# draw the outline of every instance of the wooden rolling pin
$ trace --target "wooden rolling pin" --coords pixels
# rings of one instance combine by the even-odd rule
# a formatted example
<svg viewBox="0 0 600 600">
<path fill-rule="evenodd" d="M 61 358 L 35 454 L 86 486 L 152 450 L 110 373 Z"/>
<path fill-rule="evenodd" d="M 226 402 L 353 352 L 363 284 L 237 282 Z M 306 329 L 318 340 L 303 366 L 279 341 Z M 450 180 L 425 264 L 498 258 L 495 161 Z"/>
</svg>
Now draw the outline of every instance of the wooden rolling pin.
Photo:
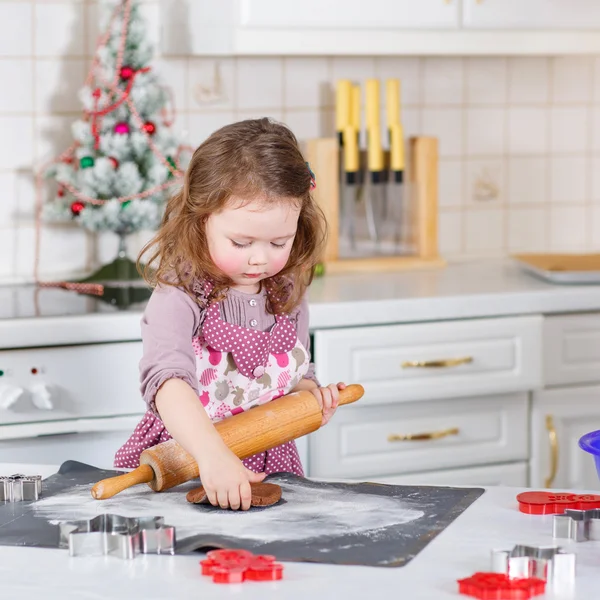
<svg viewBox="0 0 600 600">
<path fill-rule="evenodd" d="M 215 427 L 227 445 L 241 460 L 278 446 L 319 429 L 322 421 L 322 413 L 316 398 L 310 391 L 298 391 L 282 397 L 216 423 Z M 100 481 L 92 487 L 91 494 L 96 499 L 107 499 L 128 488 L 141 483 L 146 483 L 156 492 L 168 489 L 198 477 L 199 473 L 196 460 L 173 439 L 144 450 L 141 454 L 139 467 L 128 473 Z M 350 404 L 360 399 L 364 393 L 363 386 L 353 383 L 339 393 L 339 405 Z"/>
</svg>

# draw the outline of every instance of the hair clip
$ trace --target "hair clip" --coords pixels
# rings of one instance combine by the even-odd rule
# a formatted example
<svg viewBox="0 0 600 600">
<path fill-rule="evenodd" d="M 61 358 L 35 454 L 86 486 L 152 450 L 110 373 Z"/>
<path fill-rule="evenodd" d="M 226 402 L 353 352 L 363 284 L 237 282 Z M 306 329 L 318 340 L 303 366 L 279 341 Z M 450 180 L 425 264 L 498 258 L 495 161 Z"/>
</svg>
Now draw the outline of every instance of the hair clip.
<svg viewBox="0 0 600 600">
<path fill-rule="evenodd" d="M 313 191 L 316 187 L 316 182 L 315 175 L 311 168 L 309 163 L 307 162 L 306 161 L 306 165 L 310 174 L 311 179 L 310 188 Z"/>
</svg>

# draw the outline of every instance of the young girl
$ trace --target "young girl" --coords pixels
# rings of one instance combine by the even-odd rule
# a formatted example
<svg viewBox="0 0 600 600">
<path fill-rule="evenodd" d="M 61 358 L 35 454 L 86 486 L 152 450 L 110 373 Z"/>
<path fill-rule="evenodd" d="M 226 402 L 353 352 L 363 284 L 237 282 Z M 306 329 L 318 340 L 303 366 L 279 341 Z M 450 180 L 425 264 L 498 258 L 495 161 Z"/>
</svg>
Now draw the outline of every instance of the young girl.
<svg viewBox="0 0 600 600">
<path fill-rule="evenodd" d="M 320 402 L 324 425 L 335 411 L 343 384 L 319 387 L 309 355 L 308 308 L 306 290 L 311 281 L 325 235 L 325 219 L 311 196 L 315 178 L 299 150 L 296 138 L 285 126 L 263 119 L 238 122 L 216 131 L 194 152 L 181 191 L 169 200 L 160 231 L 141 253 L 151 252 L 147 265 L 159 263 L 147 280 L 155 287 L 142 319 L 143 356 L 140 364 L 142 391 L 148 410 L 130 438 L 115 455 L 116 468 L 137 468 L 142 450 L 173 438 L 196 459 L 210 503 L 226 508 L 249 509 L 251 495 L 250 482 L 260 482 L 268 473 L 284 471 L 304 475 L 294 441 L 242 461 L 227 448 L 212 423 L 297 390 L 310 390 Z"/>
</svg>

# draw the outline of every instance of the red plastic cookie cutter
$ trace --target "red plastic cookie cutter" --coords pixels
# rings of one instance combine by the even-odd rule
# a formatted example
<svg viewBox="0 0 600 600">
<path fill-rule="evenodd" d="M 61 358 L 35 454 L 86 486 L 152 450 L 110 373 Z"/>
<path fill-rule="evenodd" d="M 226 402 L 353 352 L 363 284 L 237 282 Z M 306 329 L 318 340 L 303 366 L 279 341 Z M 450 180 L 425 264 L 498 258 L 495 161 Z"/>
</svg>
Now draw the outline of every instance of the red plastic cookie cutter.
<svg viewBox="0 0 600 600">
<path fill-rule="evenodd" d="M 245 581 L 272 581 L 281 580 L 283 576 L 283 566 L 275 561 L 275 557 L 268 555 L 255 555 L 248 551 L 236 549 L 238 550 L 215 550 L 207 553 L 207 558 L 200 562 L 202 575 L 211 576 L 214 583 L 241 583 Z"/>
<path fill-rule="evenodd" d="M 545 590 L 546 584 L 543 580 L 532 578 L 515 579 L 499 573 L 478 572 L 467 578 L 458 580 L 459 593 L 466 595 L 472 596 L 481 600 L 528 600 L 536 595 L 543 594 Z"/>
<path fill-rule="evenodd" d="M 519 504 L 519 510 L 524 513 L 529 514 L 543 515 L 550 514 L 563 514 L 567 509 L 582 510 L 587 510 L 596 508 L 600 508 L 600 495 L 587 494 L 583 495 L 563 493 L 559 493 L 541 492 L 538 491 L 534 492 L 524 492 L 517 495 L 517 500 Z"/>
</svg>

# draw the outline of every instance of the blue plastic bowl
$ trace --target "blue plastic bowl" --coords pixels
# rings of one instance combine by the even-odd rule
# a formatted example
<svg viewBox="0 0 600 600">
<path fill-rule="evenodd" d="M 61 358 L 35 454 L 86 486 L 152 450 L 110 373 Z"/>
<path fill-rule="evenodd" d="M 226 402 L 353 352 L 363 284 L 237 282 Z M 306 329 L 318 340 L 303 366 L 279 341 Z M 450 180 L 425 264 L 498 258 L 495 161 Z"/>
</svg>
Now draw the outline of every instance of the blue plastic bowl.
<svg viewBox="0 0 600 600">
<path fill-rule="evenodd" d="M 593 456 L 598 476 L 600 479 L 600 429 L 586 434 L 580 438 L 579 443 L 580 448 L 589 453 Z"/>
</svg>

